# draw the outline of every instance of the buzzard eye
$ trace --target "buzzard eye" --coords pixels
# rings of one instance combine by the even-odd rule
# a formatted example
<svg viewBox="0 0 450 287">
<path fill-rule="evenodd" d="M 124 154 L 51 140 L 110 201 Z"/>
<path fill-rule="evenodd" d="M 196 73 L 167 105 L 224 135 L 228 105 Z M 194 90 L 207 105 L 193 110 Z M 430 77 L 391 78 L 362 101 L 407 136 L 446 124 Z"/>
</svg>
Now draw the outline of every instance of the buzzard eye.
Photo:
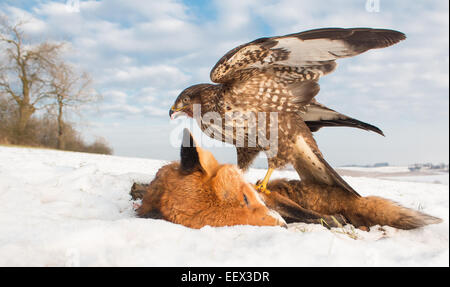
<svg viewBox="0 0 450 287">
<path fill-rule="evenodd" d="M 188 103 L 189 102 L 189 98 L 185 97 L 187 98 L 183 98 L 182 102 L 183 100 L 183 103 Z"/>
</svg>

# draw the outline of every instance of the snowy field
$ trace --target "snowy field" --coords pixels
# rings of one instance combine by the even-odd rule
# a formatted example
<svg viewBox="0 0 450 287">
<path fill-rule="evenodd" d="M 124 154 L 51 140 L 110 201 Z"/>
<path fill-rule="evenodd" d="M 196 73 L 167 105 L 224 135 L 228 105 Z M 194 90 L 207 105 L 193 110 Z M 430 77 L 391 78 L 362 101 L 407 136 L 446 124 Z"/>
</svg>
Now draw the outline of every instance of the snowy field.
<svg viewBox="0 0 450 287">
<path fill-rule="evenodd" d="M 329 230 L 314 224 L 290 224 L 289 228 L 241 226 L 217 228 L 207 227 L 197 230 L 159 220 L 135 218 L 129 190 L 133 182 L 150 182 L 157 171 L 165 162 L 156 160 L 64 152 L 40 149 L 17 148 L 0 146 L 0 266 L 449 266 L 449 196 L 448 173 L 440 175 L 440 183 L 429 183 L 427 179 L 402 177 L 385 179 L 364 177 L 344 177 L 360 194 L 382 196 L 396 201 L 404 205 L 444 219 L 444 223 L 406 232 L 388 227 L 373 227 L 369 233 L 348 227 Z M 256 181 L 264 176 L 265 170 L 252 169 L 246 176 L 249 181 Z M 298 178 L 296 173 L 291 171 L 276 171 L 272 177 Z"/>
</svg>

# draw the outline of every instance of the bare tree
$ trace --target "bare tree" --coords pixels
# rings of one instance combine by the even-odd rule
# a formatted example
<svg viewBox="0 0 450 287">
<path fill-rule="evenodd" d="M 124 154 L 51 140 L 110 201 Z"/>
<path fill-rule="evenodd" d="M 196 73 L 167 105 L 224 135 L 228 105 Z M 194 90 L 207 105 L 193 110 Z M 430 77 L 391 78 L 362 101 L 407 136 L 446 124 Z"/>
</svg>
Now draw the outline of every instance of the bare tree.
<svg viewBox="0 0 450 287">
<path fill-rule="evenodd" d="M 77 72 L 75 67 L 61 61 L 52 68 L 50 73 L 51 77 L 50 85 L 51 89 L 49 93 L 54 97 L 54 106 L 56 107 L 58 128 L 58 149 L 65 149 L 64 134 L 64 115 L 67 111 L 68 108 L 72 110 L 79 108 L 86 104 L 98 101 L 100 99 L 100 95 L 96 93 L 92 86 L 92 78 L 85 72 Z"/>
<path fill-rule="evenodd" d="M 6 94 L 12 98 L 17 105 L 18 115 L 16 126 L 18 138 L 21 138 L 32 115 L 36 110 L 44 107 L 48 102 L 49 97 L 48 82 L 50 78 L 49 70 L 55 66 L 55 61 L 60 53 L 64 45 L 63 43 L 42 42 L 38 44 L 34 44 L 28 41 L 26 35 L 22 29 L 24 22 L 11 23 L 5 16 L 0 15 L 0 58 L 0 92 Z"/>
</svg>

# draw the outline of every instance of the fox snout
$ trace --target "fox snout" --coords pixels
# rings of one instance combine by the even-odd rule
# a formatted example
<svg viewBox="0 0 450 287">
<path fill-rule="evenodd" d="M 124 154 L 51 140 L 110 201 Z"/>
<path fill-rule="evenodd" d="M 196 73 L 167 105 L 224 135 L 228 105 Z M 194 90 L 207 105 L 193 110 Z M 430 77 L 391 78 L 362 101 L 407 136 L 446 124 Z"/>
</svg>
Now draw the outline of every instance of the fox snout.
<svg viewBox="0 0 450 287">
<path fill-rule="evenodd" d="M 242 198 L 239 197 L 239 194 L 234 194 L 240 202 L 239 204 L 244 210 L 245 215 L 239 217 L 246 222 L 240 224 L 246 224 L 262 226 L 279 226 L 287 228 L 287 224 L 280 214 L 267 206 L 262 198 L 252 185 L 248 184 L 245 184 L 245 188 L 235 189 L 242 192 Z"/>
<path fill-rule="evenodd" d="M 215 175 L 211 180 L 211 185 L 221 205 L 228 206 L 228 213 L 235 214 L 236 224 L 246 224 L 264 226 L 278 226 L 287 227 L 286 223 L 282 217 L 275 211 L 267 207 L 264 201 L 252 185 L 246 182 L 241 171 L 235 165 L 221 165 L 217 170 Z"/>
<path fill-rule="evenodd" d="M 274 210 L 269 208 L 265 203 L 264 200 L 251 184 L 246 183 L 244 190 L 245 190 L 245 194 L 244 201 L 249 209 L 251 214 L 249 217 L 253 221 L 249 224 L 256 225 L 260 225 L 279 226 L 287 228 L 287 224 L 280 214 Z"/>
<path fill-rule="evenodd" d="M 279 226 L 285 228 L 287 228 L 287 224 L 283 218 L 275 211 L 266 207 L 263 209 L 261 216 L 253 216 L 256 220 L 252 222 L 248 223 L 252 225 L 271 226 Z"/>
</svg>

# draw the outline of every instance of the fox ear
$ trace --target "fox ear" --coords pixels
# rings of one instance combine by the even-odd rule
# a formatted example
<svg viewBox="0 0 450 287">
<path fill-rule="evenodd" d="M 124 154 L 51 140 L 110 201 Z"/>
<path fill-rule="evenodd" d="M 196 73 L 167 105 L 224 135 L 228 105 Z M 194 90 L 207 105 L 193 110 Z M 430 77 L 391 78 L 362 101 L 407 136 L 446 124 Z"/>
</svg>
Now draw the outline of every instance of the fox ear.
<svg viewBox="0 0 450 287">
<path fill-rule="evenodd" d="M 219 165 L 213 155 L 208 151 L 203 149 L 197 145 L 192 135 L 188 129 L 183 129 L 183 140 L 180 153 L 181 159 L 181 168 L 183 172 L 187 173 L 191 173 L 197 170 L 200 170 L 207 174 L 210 177 L 214 175 L 217 171 Z"/>
<path fill-rule="evenodd" d="M 197 170 L 200 170 L 201 168 L 198 152 L 197 151 L 195 142 L 189 130 L 185 128 L 183 131 L 183 137 L 180 154 L 181 160 L 180 166 L 182 171 L 189 174 Z"/>
<path fill-rule="evenodd" d="M 212 153 L 197 146 L 197 150 L 201 167 L 206 174 L 210 177 L 215 175 L 216 174 L 219 167 L 218 163 L 212 154 Z"/>
</svg>

